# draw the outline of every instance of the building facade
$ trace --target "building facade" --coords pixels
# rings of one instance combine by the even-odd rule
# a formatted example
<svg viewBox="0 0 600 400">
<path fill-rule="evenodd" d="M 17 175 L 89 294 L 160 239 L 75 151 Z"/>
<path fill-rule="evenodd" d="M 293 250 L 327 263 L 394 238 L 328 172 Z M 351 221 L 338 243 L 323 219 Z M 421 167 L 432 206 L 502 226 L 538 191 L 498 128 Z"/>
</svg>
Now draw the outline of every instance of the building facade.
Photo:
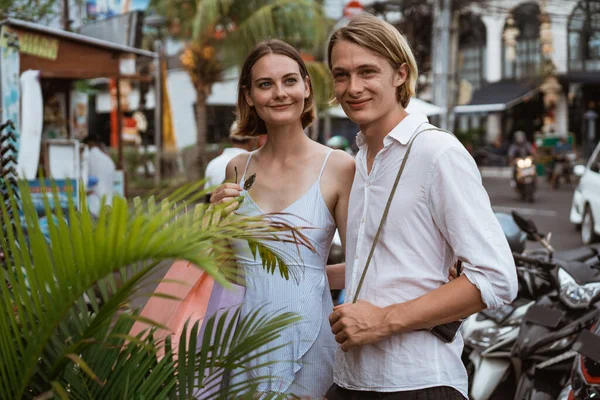
<svg viewBox="0 0 600 400">
<path fill-rule="evenodd" d="M 492 142 L 498 139 L 510 140 L 515 130 L 524 130 L 531 139 L 537 131 L 549 134 L 572 133 L 579 144 L 585 145 L 588 138 L 598 139 L 598 132 L 587 132 L 589 125 L 585 120 L 590 110 L 597 110 L 600 98 L 600 0 L 544 0 L 540 1 L 516 0 L 491 0 L 480 6 L 472 6 L 467 14 L 469 19 L 460 24 L 461 33 L 458 58 L 459 67 L 458 106 L 454 108 L 457 130 L 478 129 L 485 133 L 486 142 Z M 548 100 L 543 83 L 547 73 L 544 54 L 550 58 L 555 69 L 554 74 L 561 86 L 552 105 L 544 104 L 544 100 Z"/>
</svg>

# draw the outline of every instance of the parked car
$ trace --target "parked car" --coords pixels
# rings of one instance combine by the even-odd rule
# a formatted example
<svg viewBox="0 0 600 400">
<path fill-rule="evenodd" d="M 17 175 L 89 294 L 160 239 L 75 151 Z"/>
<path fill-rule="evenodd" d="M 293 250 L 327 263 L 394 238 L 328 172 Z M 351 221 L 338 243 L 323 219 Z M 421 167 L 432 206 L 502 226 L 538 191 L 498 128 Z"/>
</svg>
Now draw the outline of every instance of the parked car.
<svg viewBox="0 0 600 400">
<path fill-rule="evenodd" d="M 600 143 L 594 151 L 586 166 L 578 165 L 574 168 L 574 174 L 580 177 L 579 183 L 574 193 L 570 215 L 570 222 L 576 225 L 581 230 L 581 238 L 584 244 L 589 244 L 600 240 Z"/>
</svg>

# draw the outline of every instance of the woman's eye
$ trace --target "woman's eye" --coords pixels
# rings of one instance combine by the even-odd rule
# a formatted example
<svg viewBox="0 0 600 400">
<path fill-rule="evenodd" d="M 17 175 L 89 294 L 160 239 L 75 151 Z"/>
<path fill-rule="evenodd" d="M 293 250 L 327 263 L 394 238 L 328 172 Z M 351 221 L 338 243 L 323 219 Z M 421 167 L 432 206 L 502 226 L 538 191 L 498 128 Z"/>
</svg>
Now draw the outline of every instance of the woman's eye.
<svg viewBox="0 0 600 400">
<path fill-rule="evenodd" d="M 289 78 L 286 80 L 286 84 L 295 84 L 297 81 L 297 79 L 295 78 Z"/>
<path fill-rule="evenodd" d="M 270 87 L 271 83 L 269 82 L 262 82 L 259 84 L 259 88 L 266 88 Z"/>
</svg>

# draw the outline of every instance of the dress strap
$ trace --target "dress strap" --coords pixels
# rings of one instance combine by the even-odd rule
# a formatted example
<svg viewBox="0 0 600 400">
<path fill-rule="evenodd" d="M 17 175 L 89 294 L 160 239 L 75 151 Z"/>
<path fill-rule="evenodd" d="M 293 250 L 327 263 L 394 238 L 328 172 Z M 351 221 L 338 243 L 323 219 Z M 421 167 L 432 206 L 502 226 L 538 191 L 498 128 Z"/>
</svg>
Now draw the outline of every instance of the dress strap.
<svg viewBox="0 0 600 400">
<path fill-rule="evenodd" d="M 255 152 L 249 152 L 249 154 L 245 167 L 244 171 L 239 183 L 240 185 L 244 182 L 247 170 L 251 159 L 254 153 Z"/>
<path fill-rule="evenodd" d="M 320 180 L 325 169 L 326 164 L 329 158 L 333 151 L 333 149 L 331 149 L 327 154 L 324 161 L 320 172 L 319 177 L 318 179 Z"/>
</svg>

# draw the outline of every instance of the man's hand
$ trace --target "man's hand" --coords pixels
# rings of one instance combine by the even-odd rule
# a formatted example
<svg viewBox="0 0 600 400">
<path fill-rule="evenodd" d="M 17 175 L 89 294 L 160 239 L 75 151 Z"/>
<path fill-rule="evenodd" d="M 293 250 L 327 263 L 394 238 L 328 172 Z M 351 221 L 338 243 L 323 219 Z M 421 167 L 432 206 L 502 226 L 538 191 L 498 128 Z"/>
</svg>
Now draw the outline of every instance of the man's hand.
<svg viewBox="0 0 600 400">
<path fill-rule="evenodd" d="M 341 344 L 341 349 L 346 352 L 352 348 L 381 341 L 390 335 L 391 331 L 386 322 L 386 314 L 385 310 L 368 302 L 361 300 L 353 304 L 344 304 L 334 307 L 332 313 L 329 318 L 330 325 L 336 341 Z"/>
<path fill-rule="evenodd" d="M 233 183 L 225 183 L 221 185 L 211 193 L 210 203 L 216 205 L 225 204 L 229 205 L 224 209 L 223 213 L 227 215 L 234 211 L 238 208 L 241 203 L 240 195 L 242 188 L 239 184 Z"/>
</svg>

